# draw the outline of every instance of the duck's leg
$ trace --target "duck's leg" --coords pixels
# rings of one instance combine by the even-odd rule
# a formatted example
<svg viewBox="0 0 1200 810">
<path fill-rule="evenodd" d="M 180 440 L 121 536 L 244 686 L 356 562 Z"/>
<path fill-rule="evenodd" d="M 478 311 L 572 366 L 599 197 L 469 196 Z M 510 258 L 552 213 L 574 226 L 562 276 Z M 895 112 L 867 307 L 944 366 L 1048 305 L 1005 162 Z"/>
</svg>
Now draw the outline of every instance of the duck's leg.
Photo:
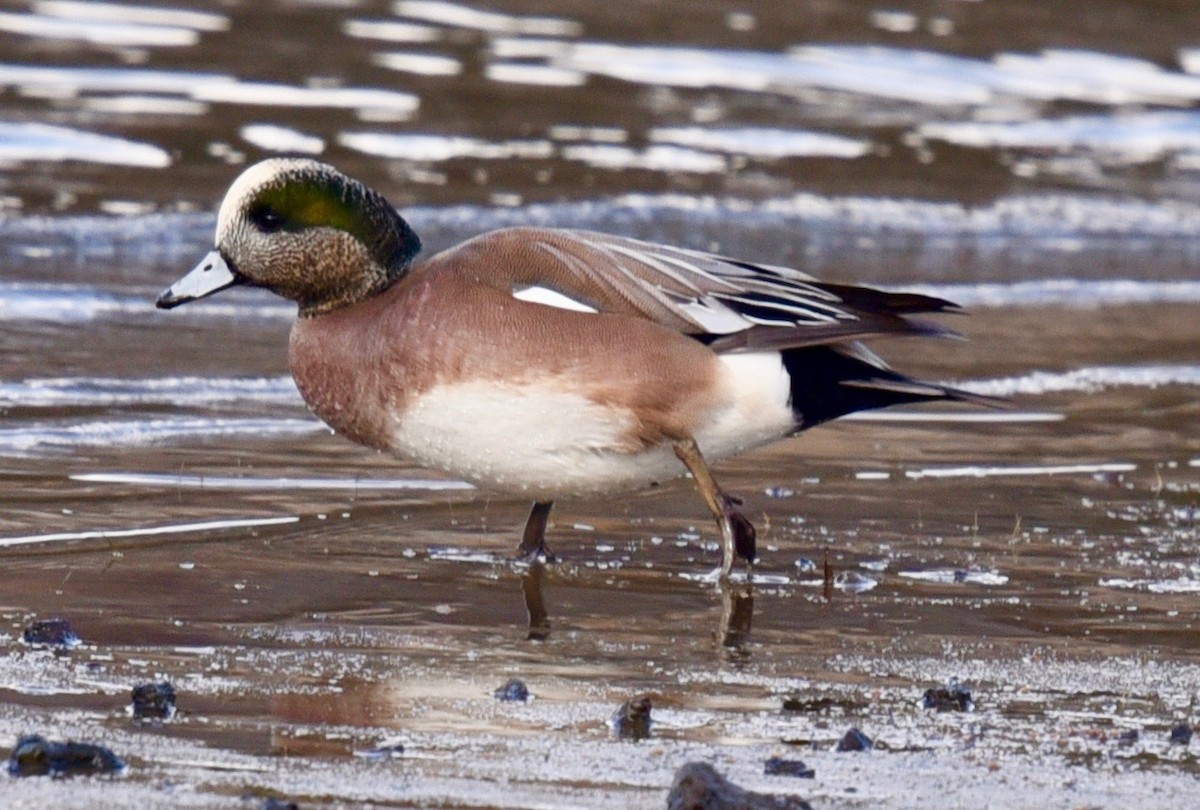
<svg viewBox="0 0 1200 810">
<path fill-rule="evenodd" d="M 553 501 L 534 501 L 523 532 L 522 540 L 517 550 L 516 557 L 518 561 L 532 562 L 543 556 L 548 562 L 556 559 L 546 546 L 544 537 L 549 515 L 553 505 Z"/>
<path fill-rule="evenodd" d="M 720 527 L 722 539 L 721 579 L 727 579 L 734 563 L 735 556 L 745 559 L 750 566 L 756 560 L 756 533 L 752 523 L 738 510 L 741 500 L 725 493 L 715 481 L 694 439 L 689 438 L 674 442 L 674 452 L 692 474 L 698 490 Z"/>
</svg>

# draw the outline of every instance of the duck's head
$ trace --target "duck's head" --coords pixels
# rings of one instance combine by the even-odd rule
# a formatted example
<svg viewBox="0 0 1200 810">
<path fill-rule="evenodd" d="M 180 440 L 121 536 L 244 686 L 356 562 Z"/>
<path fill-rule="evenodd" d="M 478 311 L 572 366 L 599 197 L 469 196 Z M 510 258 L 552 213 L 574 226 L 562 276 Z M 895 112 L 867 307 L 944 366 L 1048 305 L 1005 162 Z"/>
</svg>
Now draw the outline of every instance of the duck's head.
<svg viewBox="0 0 1200 810">
<path fill-rule="evenodd" d="M 166 309 L 202 298 L 239 283 L 263 287 L 298 303 L 302 314 L 314 314 L 354 303 L 382 291 L 407 271 L 420 248 L 419 238 L 381 195 L 329 165 L 310 159 L 275 158 L 263 161 L 246 169 L 229 188 L 219 210 L 214 249 L 189 273 L 161 294 L 156 306 Z"/>
</svg>

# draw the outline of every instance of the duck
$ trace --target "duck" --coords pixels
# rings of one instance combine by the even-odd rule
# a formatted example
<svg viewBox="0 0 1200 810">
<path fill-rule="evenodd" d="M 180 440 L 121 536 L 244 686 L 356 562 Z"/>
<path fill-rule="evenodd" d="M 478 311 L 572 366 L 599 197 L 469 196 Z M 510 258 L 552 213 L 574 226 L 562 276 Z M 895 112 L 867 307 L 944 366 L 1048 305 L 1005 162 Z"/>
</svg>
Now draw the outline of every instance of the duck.
<svg viewBox="0 0 1200 810">
<path fill-rule="evenodd" d="M 689 473 L 721 536 L 720 580 L 727 581 L 737 558 L 752 566 L 757 558 L 756 531 L 739 498 L 720 487 L 709 465 L 858 411 L 937 400 L 992 404 L 983 397 L 895 372 L 861 341 L 886 336 L 944 336 L 956 334 L 922 315 L 959 311 L 954 303 L 934 296 L 820 281 L 799 270 L 588 230 L 515 226 L 484 233 L 419 261 L 421 240 L 395 207 L 371 187 L 316 159 L 279 157 L 253 164 L 236 177 L 219 206 L 213 251 L 156 299 L 157 308 L 170 309 L 237 286 L 262 287 L 298 305 L 288 343 L 288 364 L 298 389 L 313 413 L 346 439 L 442 471 L 498 494 L 529 498 L 532 506 L 515 552 L 520 561 L 553 559 L 545 537 L 553 504 L 560 499 L 631 492 Z"/>
</svg>

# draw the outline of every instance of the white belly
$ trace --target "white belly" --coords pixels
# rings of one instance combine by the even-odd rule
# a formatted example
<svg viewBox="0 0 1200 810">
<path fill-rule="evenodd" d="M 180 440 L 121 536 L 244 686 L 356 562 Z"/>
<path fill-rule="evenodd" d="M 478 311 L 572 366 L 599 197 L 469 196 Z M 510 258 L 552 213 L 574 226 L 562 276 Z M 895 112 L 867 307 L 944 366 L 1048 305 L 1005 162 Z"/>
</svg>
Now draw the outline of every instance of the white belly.
<svg viewBox="0 0 1200 810">
<path fill-rule="evenodd" d="M 637 418 L 631 409 L 599 404 L 546 383 L 503 385 L 492 382 L 472 382 L 438 386 L 418 397 L 395 423 L 390 449 L 423 464 L 496 490 L 519 492 L 541 500 L 635 489 L 685 473 L 669 442 L 646 448 L 633 440 Z M 693 436 L 710 461 L 777 439 L 795 428 L 787 400 L 787 378 L 777 354 L 722 357 L 729 371 L 712 408 Z"/>
</svg>

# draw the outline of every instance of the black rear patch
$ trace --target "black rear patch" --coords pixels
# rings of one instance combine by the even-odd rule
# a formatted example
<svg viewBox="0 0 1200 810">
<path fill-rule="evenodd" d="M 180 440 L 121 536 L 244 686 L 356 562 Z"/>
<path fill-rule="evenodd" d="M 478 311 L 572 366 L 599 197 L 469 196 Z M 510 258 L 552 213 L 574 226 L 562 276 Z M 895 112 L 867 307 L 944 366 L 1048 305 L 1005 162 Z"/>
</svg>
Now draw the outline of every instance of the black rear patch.
<svg viewBox="0 0 1200 810">
<path fill-rule="evenodd" d="M 791 406 L 798 422 L 798 430 L 803 430 L 853 412 L 882 408 L 900 404 L 942 399 L 958 400 L 968 398 L 951 389 L 923 383 L 890 370 L 881 368 L 846 354 L 830 346 L 815 346 L 782 351 L 783 364 L 791 379 Z M 887 383 L 897 383 L 897 389 L 888 389 Z M 928 392 L 914 389 L 927 388 Z"/>
</svg>

